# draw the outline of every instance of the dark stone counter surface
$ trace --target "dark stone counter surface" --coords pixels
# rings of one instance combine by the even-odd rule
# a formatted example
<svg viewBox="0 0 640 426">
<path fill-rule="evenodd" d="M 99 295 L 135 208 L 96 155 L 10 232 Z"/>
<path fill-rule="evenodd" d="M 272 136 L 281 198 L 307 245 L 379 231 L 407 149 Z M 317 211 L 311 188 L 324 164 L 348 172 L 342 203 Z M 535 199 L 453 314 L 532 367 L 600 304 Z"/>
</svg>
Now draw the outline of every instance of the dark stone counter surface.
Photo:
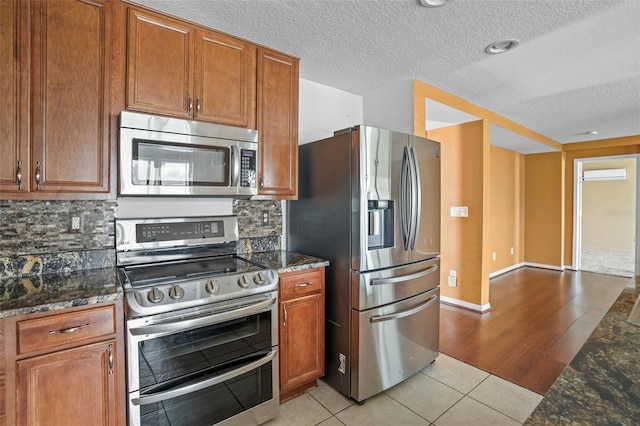
<svg viewBox="0 0 640 426">
<path fill-rule="evenodd" d="M 0 319 L 12 316 L 112 301 L 122 299 L 124 295 L 122 288 L 118 283 L 117 273 L 115 266 L 96 269 L 87 269 L 69 272 L 62 271 L 37 275 L 8 276 L 3 278 L 0 274 Z M 255 252 L 240 254 L 240 256 L 250 261 L 278 271 L 282 273 L 327 266 L 329 262 L 315 257 L 281 250 Z M 44 263 L 39 260 L 30 263 L 37 265 Z M 27 267 L 29 259 L 25 257 Z M 19 269 L 25 270 L 22 264 Z M 42 270 L 38 265 L 38 272 Z M 34 272 L 31 268 L 27 272 Z"/>
<path fill-rule="evenodd" d="M 58 273 L 7 278 L 0 279 L 0 318 L 37 312 L 49 311 L 73 307 L 113 301 L 123 298 L 123 292 L 121 287 L 118 283 L 116 271 L 114 267 L 86 270 L 64 273 Z"/>
<path fill-rule="evenodd" d="M 527 425 L 640 425 L 640 328 L 625 322 L 640 292 L 633 279 L 605 315 L 581 349 L 554 384 L 526 422 Z"/>
<path fill-rule="evenodd" d="M 282 250 L 276 250 L 272 251 L 255 252 L 240 254 L 239 256 L 270 269 L 275 269 L 280 273 L 284 273 L 313 268 L 324 267 L 329 265 L 328 261 L 304 254 Z"/>
</svg>

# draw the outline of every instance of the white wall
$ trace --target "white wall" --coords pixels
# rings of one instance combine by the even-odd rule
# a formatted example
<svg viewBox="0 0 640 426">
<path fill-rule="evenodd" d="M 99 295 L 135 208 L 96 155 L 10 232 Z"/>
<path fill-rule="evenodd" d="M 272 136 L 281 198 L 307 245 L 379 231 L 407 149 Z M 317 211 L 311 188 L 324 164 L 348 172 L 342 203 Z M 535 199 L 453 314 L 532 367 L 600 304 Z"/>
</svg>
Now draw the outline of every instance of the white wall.
<svg viewBox="0 0 640 426">
<path fill-rule="evenodd" d="M 413 80 L 405 80 L 378 90 L 370 92 L 364 95 L 363 99 L 364 111 L 364 124 L 371 126 L 378 127 L 410 134 L 414 134 Z"/>
<path fill-rule="evenodd" d="M 333 136 L 334 131 L 357 125 L 363 123 L 363 102 L 362 97 L 308 80 L 299 79 L 299 128 L 298 133 L 299 145 Z"/>
</svg>

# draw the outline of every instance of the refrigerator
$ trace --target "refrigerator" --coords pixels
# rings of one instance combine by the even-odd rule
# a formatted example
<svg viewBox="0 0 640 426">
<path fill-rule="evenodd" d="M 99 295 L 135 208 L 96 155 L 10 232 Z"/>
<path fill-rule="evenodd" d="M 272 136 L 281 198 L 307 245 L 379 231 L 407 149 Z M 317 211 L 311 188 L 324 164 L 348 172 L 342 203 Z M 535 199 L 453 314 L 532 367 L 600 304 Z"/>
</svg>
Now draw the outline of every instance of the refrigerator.
<svg viewBox="0 0 640 426">
<path fill-rule="evenodd" d="M 403 381 L 435 360 L 439 353 L 440 143 L 423 138 L 383 129 L 362 125 L 335 132 L 333 137 L 299 146 L 299 198 L 287 204 L 287 243 L 290 250 L 330 260 L 326 271 L 325 330 L 325 381 L 346 396 L 360 402 Z"/>
</svg>

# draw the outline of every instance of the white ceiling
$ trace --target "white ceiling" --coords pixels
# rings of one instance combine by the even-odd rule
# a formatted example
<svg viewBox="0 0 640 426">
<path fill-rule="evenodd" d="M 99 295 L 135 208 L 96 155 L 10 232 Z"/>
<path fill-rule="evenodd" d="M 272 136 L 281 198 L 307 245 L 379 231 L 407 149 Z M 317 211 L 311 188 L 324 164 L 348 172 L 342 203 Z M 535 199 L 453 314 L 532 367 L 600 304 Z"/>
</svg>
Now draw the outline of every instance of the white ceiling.
<svg viewBox="0 0 640 426">
<path fill-rule="evenodd" d="M 455 0 L 442 8 L 424 8 L 415 0 L 134 0 L 138 3 L 301 57 L 299 77 L 359 95 L 406 80 L 417 79 L 501 115 L 560 143 L 577 142 L 640 135 L 640 0 Z M 523 137 L 510 144 L 515 134 L 492 125 L 492 143 L 523 152 L 549 148 Z M 520 46 L 513 51 L 499 55 L 487 55 L 483 50 L 490 43 L 508 38 L 520 40 Z M 597 129 L 597 136 L 585 134 Z"/>
</svg>

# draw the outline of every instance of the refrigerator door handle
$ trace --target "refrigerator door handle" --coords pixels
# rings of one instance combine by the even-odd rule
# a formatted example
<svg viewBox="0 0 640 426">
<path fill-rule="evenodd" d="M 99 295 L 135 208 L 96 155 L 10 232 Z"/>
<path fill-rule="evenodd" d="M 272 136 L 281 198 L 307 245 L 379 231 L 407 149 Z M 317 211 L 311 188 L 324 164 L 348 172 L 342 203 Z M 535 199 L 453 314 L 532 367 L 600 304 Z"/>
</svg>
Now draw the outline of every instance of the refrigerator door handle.
<svg viewBox="0 0 640 426">
<path fill-rule="evenodd" d="M 415 151 L 412 146 L 409 149 L 410 157 L 410 161 L 413 171 L 412 175 L 413 183 L 411 187 L 413 191 L 412 196 L 412 231 L 409 247 L 412 251 L 416 247 L 419 231 L 421 212 L 421 182 L 419 166 L 416 157 Z"/>
<path fill-rule="evenodd" d="M 378 285 L 393 284 L 395 283 L 413 280 L 427 275 L 437 270 L 439 268 L 437 263 L 426 269 L 412 274 L 389 278 L 383 278 L 371 279 L 371 286 Z"/>
<path fill-rule="evenodd" d="M 399 319 L 412 315 L 425 309 L 432 305 L 437 298 L 437 295 L 434 295 L 422 304 L 410 309 L 392 314 L 376 316 L 372 316 L 369 322 L 374 323 Z"/>
<path fill-rule="evenodd" d="M 409 249 L 409 243 L 411 215 L 409 203 L 410 186 L 410 164 L 408 151 L 408 147 L 404 147 L 400 176 L 399 201 L 401 231 L 404 251 Z"/>
</svg>

